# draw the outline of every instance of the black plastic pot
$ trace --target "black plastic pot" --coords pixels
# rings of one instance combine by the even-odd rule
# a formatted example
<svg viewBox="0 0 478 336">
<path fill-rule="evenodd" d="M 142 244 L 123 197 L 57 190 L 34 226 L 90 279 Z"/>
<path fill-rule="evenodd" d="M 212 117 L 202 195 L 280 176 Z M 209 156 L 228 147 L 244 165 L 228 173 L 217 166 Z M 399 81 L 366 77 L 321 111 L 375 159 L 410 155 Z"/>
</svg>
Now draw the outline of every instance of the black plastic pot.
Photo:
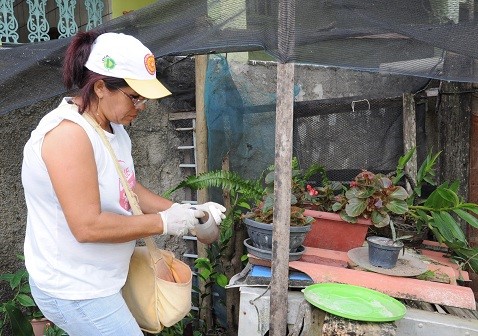
<svg viewBox="0 0 478 336">
<path fill-rule="evenodd" d="M 388 269 L 395 268 L 399 255 L 400 251 L 403 250 L 404 246 L 403 242 L 399 241 L 394 241 L 389 238 L 377 236 L 371 236 L 367 237 L 369 257 L 369 261 L 371 265 Z"/>
<path fill-rule="evenodd" d="M 259 222 L 253 220 L 245 217 L 244 222 L 246 226 L 248 234 L 251 240 L 254 247 L 265 250 L 270 251 L 272 250 L 272 233 L 273 225 Z M 311 224 L 304 226 L 290 226 L 290 232 L 289 251 L 293 253 L 297 251 L 304 241 L 307 234 L 311 229 Z"/>
</svg>

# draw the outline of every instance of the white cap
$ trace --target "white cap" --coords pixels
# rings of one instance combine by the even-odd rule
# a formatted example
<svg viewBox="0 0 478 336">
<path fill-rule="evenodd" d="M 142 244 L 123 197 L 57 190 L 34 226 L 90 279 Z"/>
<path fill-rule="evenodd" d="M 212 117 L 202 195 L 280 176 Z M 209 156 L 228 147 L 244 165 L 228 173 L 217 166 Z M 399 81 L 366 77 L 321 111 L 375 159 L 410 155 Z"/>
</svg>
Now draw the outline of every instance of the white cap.
<svg viewBox="0 0 478 336">
<path fill-rule="evenodd" d="M 89 70 L 99 74 L 112 77 L 125 79 L 129 86 L 140 95 L 146 98 L 151 99 L 161 98 L 172 93 L 163 86 L 156 78 L 156 65 L 154 56 L 151 51 L 138 40 L 132 36 L 119 33 L 105 33 L 98 36 L 94 42 L 88 60 L 85 65 Z"/>
</svg>

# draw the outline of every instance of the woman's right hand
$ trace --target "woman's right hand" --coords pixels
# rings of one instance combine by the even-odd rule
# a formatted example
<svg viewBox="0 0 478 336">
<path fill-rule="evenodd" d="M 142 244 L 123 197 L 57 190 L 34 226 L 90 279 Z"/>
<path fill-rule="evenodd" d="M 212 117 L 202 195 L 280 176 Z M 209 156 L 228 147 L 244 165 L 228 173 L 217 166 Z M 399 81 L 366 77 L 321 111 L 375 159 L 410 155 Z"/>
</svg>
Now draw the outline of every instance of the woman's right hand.
<svg viewBox="0 0 478 336">
<path fill-rule="evenodd" d="M 174 203 L 171 207 L 166 210 L 162 211 L 158 213 L 161 217 L 163 222 L 163 235 L 169 234 L 171 235 L 180 236 L 185 234 L 196 225 L 199 223 L 198 218 L 204 217 L 204 212 L 200 210 L 192 208 L 190 204 L 182 204 Z"/>
</svg>

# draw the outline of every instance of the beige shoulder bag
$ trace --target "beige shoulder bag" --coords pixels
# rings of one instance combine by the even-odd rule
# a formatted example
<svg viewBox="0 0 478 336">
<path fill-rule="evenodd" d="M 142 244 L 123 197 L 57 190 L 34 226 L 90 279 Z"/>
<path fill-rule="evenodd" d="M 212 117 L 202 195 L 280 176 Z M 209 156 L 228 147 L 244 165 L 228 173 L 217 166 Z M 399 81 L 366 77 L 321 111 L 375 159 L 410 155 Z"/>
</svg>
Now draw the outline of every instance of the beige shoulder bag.
<svg viewBox="0 0 478 336">
<path fill-rule="evenodd" d="M 131 258 L 127 280 L 122 290 L 122 294 L 129 308 L 142 330 L 152 333 L 158 333 L 165 327 L 171 326 L 183 319 L 189 312 L 191 308 L 192 272 L 189 266 L 175 257 L 172 252 L 159 249 L 152 237 L 143 238 L 147 246 L 136 247 Z M 115 154 L 101 127 L 87 113 L 83 113 L 84 117 L 97 131 L 111 155 L 114 162 L 124 189 L 126 193 L 134 215 L 142 214 L 137 198 L 129 186 L 120 167 Z"/>
</svg>

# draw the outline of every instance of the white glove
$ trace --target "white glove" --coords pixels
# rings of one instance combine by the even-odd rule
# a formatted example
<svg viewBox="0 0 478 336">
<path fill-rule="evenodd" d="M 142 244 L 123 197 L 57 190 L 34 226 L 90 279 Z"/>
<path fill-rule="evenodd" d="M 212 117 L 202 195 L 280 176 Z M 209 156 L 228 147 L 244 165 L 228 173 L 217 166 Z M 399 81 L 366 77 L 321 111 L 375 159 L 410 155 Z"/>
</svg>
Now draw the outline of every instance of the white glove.
<svg viewBox="0 0 478 336">
<path fill-rule="evenodd" d="M 172 235 L 180 236 L 185 234 L 196 225 L 199 223 L 198 218 L 204 216 L 203 211 L 199 210 L 192 209 L 190 204 L 182 204 L 174 203 L 171 207 L 166 210 L 157 213 L 161 216 L 163 224 L 163 235 L 169 234 Z"/>
<path fill-rule="evenodd" d="M 226 216 L 224 213 L 226 210 L 226 208 L 220 204 L 213 202 L 207 202 L 203 204 L 194 205 L 193 207 L 197 209 L 202 211 L 209 212 L 212 216 L 217 225 L 219 225 Z M 204 213 L 202 216 L 197 218 L 200 218 L 204 216 Z"/>
</svg>

